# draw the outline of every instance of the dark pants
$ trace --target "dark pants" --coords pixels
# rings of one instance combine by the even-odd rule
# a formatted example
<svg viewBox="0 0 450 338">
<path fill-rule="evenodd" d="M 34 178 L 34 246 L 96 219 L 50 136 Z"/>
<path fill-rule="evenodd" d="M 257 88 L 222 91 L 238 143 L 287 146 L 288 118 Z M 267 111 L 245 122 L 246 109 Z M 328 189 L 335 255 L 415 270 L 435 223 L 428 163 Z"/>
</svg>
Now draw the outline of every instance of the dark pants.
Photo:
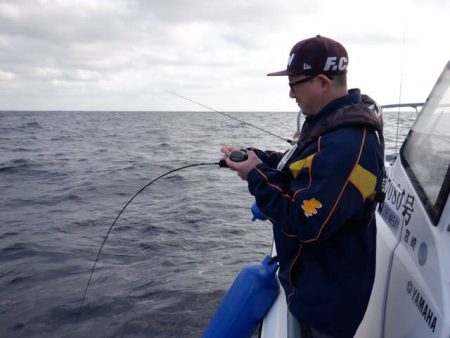
<svg viewBox="0 0 450 338">
<path fill-rule="evenodd" d="M 323 333 L 301 322 L 293 315 L 288 311 L 288 338 L 333 338 L 333 336 Z"/>
</svg>

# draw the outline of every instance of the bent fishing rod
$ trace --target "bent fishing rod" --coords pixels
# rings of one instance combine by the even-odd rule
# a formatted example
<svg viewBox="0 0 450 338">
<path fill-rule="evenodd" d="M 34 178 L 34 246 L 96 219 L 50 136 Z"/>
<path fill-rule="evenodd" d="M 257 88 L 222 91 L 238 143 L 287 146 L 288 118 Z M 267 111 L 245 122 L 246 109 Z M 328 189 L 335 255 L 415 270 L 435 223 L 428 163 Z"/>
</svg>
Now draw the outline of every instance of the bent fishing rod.
<svg viewBox="0 0 450 338">
<path fill-rule="evenodd" d="M 91 283 L 92 277 L 104 246 L 110 234 L 121 215 L 134 199 L 148 187 L 162 178 L 175 172 L 193 167 L 214 165 L 218 165 L 220 167 L 228 167 L 228 166 L 224 158 L 218 162 L 214 162 L 200 163 L 183 166 L 169 171 L 159 176 L 148 183 L 140 189 L 131 197 L 120 211 L 110 226 L 102 242 L 93 265 L 91 269 L 88 281 L 86 285 L 78 312 L 78 318 L 80 318 L 86 297 L 89 286 Z M 291 144 L 295 143 L 293 140 L 287 139 L 247 122 L 217 110 L 191 99 L 178 94 L 172 91 L 166 90 L 171 94 L 183 99 L 194 103 L 215 112 L 250 126 L 256 129 L 283 140 Z M 247 151 L 243 149 L 233 151 L 227 156 L 231 161 L 240 162 L 247 160 Z"/>
<path fill-rule="evenodd" d="M 227 117 L 235 120 L 252 127 L 263 132 L 278 138 L 287 142 L 291 145 L 295 143 L 293 140 L 287 139 L 268 131 L 252 124 L 237 118 L 225 113 L 205 105 L 199 102 L 181 95 L 169 90 L 165 90 L 169 93 L 175 96 L 191 102 L 208 109 L 214 112 L 218 113 Z"/>
<path fill-rule="evenodd" d="M 159 176 L 148 183 L 136 192 L 128 201 L 120 211 L 113 222 L 110 226 L 103 240 L 91 270 L 89 278 L 85 288 L 81 303 L 78 312 L 78 318 L 79 320 L 86 297 L 87 291 L 91 282 L 94 271 L 101 254 L 103 248 L 114 226 L 122 214 L 131 202 L 141 193 L 148 187 L 162 178 L 171 174 L 175 172 L 183 170 L 189 168 L 202 166 L 217 165 L 222 168 L 228 166 L 225 159 L 222 159 L 218 162 L 212 162 L 200 163 L 192 164 L 180 167 L 169 171 Z M 246 150 L 242 149 L 240 150 L 233 150 L 227 157 L 232 161 L 237 162 L 241 162 L 247 160 L 247 154 Z"/>
<path fill-rule="evenodd" d="M 91 270 L 88 281 L 85 287 L 80 307 L 78 313 L 78 318 L 80 317 L 84 304 L 89 286 L 91 283 L 92 277 L 104 246 L 114 226 L 122 214 L 131 202 L 148 187 L 160 179 L 177 171 L 193 167 L 212 165 L 219 165 L 219 167 L 227 167 L 227 162 L 223 159 L 218 162 L 200 163 L 188 165 L 171 170 L 161 175 L 148 183 L 135 193 L 128 201 L 120 211 L 109 228 L 103 240 Z M 268 131 L 252 124 L 210 107 L 199 102 L 176 93 L 172 91 L 167 90 L 167 92 L 173 95 L 196 104 L 203 107 L 252 127 L 263 132 L 283 140 L 293 145 L 295 142 L 289 139 L 287 139 Z M 247 158 L 247 153 L 245 149 L 232 151 L 228 156 L 229 159 L 235 162 L 245 161 Z"/>
</svg>

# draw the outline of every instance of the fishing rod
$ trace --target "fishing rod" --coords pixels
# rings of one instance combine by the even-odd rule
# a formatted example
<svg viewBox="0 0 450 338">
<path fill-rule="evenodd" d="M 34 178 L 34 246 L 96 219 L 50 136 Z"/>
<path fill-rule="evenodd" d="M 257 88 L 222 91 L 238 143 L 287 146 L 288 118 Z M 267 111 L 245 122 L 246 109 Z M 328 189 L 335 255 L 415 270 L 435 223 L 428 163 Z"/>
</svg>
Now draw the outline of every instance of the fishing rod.
<svg viewBox="0 0 450 338">
<path fill-rule="evenodd" d="M 175 172 L 189 168 L 201 166 L 217 165 L 220 167 L 228 167 L 225 159 L 222 159 L 218 162 L 212 162 L 200 163 L 192 164 L 180 167 L 169 171 L 159 176 L 148 183 L 136 192 L 128 201 L 120 211 L 111 225 L 108 230 L 105 236 L 98 252 L 96 258 L 92 267 L 88 281 L 85 288 L 80 307 L 78 313 L 78 318 L 80 318 L 81 312 L 84 305 L 85 300 L 87 292 L 97 263 L 101 254 L 103 248 L 114 226 L 122 214 L 131 202 L 142 192 L 148 187 L 160 179 L 166 176 Z M 240 162 L 244 161 L 248 158 L 246 150 L 240 149 L 242 150 L 234 150 L 227 156 L 231 161 L 236 162 Z"/>
<path fill-rule="evenodd" d="M 88 288 L 91 282 L 92 277 L 97 263 L 101 254 L 103 248 L 108 237 L 117 221 L 122 214 L 131 202 L 142 192 L 148 187 L 160 179 L 174 172 L 193 167 L 201 166 L 214 165 L 224 166 L 222 160 L 220 162 L 204 163 L 200 163 L 188 165 L 171 170 L 163 174 L 149 182 L 134 194 L 120 211 L 111 225 L 108 230 L 105 236 L 98 252 L 90 273 L 89 279 L 85 288 L 82 300 L 78 313 L 78 317 L 80 316 L 85 300 Z"/>
<path fill-rule="evenodd" d="M 205 105 L 199 102 L 181 95 L 169 90 L 165 90 L 169 93 L 173 95 L 178 97 L 196 104 L 203 107 L 220 114 L 250 126 L 256 129 L 283 140 L 287 142 L 291 145 L 295 143 L 293 140 L 287 139 L 268 131 L 252 124 L 232 116 Z"/>
</svg>

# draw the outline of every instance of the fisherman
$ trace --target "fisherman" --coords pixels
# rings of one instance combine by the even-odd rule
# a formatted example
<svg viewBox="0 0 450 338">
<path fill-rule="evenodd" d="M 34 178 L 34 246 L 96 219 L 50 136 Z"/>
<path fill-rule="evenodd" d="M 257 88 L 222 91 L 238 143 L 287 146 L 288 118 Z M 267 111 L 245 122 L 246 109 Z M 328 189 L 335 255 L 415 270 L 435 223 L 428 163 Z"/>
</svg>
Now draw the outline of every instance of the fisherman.
<svg viewBox="0 0 450 338">
<path fill-rule="evenodd" d="M 381 110 L 371 98 L 361 94 L 359 89 L 347 89 L 347 78 L 348 55 L 344 47 L 337 41 L 319 35 L 301 41 L 294 45 L 289 55 L 287 69 L 267 76 L 287 76 L 289 81 L 289 96 L 296 101 L 305 117 L 300 137 L 287 154 L 248 148 L 248 160 L 241 162 L 232 162 L 227 156 L 237 148 L 229 145 L 222 148 L 227 165 L 243 179 L 248 181 L 248 187 L 260 210 L 273 223 L 273 233 L 279 261 L 279 279 L 285 292 L 287 304 L 303 337 L 353 337 L 366 311 L 374 280 L 376 251 L 376 228 L 374 214 L 376 203 L 382 199 L 381 187 L 384 171 L 384 143 L 382 129 Z"/>
</svg>

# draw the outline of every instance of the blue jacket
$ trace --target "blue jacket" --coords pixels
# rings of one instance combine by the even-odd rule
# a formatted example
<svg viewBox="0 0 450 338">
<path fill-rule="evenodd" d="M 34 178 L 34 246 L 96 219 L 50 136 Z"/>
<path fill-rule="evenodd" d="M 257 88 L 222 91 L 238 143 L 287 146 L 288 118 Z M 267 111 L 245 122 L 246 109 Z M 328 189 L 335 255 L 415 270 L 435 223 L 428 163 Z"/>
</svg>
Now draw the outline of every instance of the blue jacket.
<svg viewBox="0 0 450 338">
<path fill-rule="evenodd" d="M 289 310 L 301 321 L 318 330 L 336 337 L 350 337 L 354 335 L 365 313 L 374 281 L 376 250 L 376 228 L 373 216 L 374 208 L 373 196 L 380 183 L 383 166 L 383 145 L 374 129 L 364 122 L 342 121 L 342 111 L 352 111 L 353 115 L 369 115 L 377 117 L 374 101 L 363 102 L 358 89 L 348 95 L 332 102 L 314 117 L 307 118 L 301 133 L 310 137 L 307 143 L 299 141 L 299 146 L 282 170 L 275 169 L 282 158 L 282 153 L 256 151 L 262 162 L 248 174 L 249 189 L 262 213 L 273 223 L 273 231 L 280 265 L 279 278 L 285 291 Z M 340 127 L 333 126 L 335 116 L 339 117 Z M 311 136 L 310 130 L 316 130 L 316 135 Z M 329 127 L 325 129 L 320 126 L 329 123 Z"/>
</svg>

